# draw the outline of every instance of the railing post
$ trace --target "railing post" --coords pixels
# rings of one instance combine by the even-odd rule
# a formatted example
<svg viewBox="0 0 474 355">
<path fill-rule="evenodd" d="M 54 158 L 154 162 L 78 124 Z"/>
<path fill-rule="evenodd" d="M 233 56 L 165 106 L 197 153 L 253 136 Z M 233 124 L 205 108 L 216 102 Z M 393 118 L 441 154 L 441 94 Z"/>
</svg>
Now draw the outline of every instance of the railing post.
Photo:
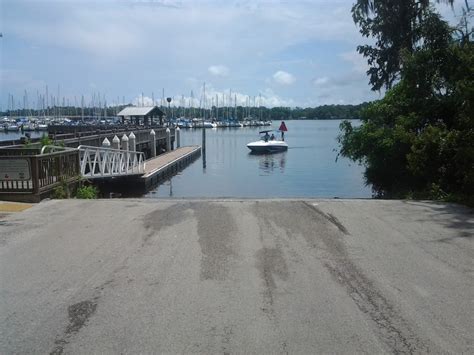
<svg viewBox="0 0 474 355">
<path fill-rule="evenodd" d="M 111 146 L 110 142 L 107 138 L 106 136 L 102 142 L 102 146 L 108 148 Z"/>
<path fill-rule="evenodd" d="M 156 157 L 156 134 L 154 130 L 152 129 L 150 132 L 151 150 L 151 155 L 152 157 Z"/>
<path fill-rule="evenodd" d="M 31 169 L 33 194 L 37 194 L 39 191 L 39 182 L 38 165 L 38 161 L 36 156 L 32 156 L 34 157 L 30 157 L 30 159 Z"/>
</svg>

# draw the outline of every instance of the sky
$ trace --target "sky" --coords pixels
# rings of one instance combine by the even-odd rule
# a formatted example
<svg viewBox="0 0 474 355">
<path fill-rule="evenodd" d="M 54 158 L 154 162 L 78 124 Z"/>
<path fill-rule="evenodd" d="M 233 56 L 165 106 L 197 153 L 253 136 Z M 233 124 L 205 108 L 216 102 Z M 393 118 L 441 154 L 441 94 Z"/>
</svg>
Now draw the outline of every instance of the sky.
<svg viewBox="0 0 474 355">
<path fill-rule="evenodd" d="M 159 103 L 164 91 L 165 97 L 173 97 L 173 105 L 188 104 L 192 96 L 194 105 L 207 105 L 228 103 L 236 98 L 238 104 L 255 103 L 267 106 L 312 107 L 327 104 L 355 104 L 380 98 L 383 93 L 373 92 L 368 85 L 366 60 L 356 52 L 356 46 L 366 42 L 353 22 L 350 11 L 353 0 L 292 0 L 282 1 L 238 0 L 204 1 L 146 0 L 0 0 L 0 107 L 7 110 L 10 94 L 14 99 L 16 108 L 23 106 L 26 90 L 27 106 L 36 107 L 38 95 L 44 95 L 48 85 L 48 94 L 79 105 L 83 94 L 86 105 L 98 97 L 109 106 L 117 103 L 152 104 L 154 99 Z M 455 16 L 460 14 L 460 1 L 453 9 L 445 5 L 438 6 L 441 13 L 456 23 Z"/>
</svg>

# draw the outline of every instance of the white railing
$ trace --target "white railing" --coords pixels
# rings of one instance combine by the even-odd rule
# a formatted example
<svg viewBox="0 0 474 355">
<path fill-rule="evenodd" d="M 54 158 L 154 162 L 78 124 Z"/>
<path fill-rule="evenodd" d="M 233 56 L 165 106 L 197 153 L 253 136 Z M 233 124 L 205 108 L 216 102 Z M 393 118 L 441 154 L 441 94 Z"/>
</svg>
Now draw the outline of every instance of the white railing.
<svg viewBox="0 0 474 355">
<path fill-rule="evenodd" d="M 101 147 L 87 146 L 82 145 L 77 148 L 80 152 L 80 171 L 82 176 L 90 179 L 132 175 L 142 175 L 145 171 L 145 155 L 141 152 L 122 150 Z"/>
</svg>

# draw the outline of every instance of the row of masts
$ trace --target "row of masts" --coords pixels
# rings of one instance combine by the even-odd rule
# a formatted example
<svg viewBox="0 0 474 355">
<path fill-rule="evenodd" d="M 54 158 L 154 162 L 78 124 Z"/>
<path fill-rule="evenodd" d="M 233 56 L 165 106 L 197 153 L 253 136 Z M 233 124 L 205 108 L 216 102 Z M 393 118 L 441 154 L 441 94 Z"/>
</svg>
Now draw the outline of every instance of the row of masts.
<svg viewBox="0 0 474 355">
<path fill-rule="evenodd" d="M 130 103 L 126 103 L 125 96 L 117 97 L 111 102 L 107 102 L 106 95 L 99 92 L 91 94 L 88 101 L 84 95 L 70 97 L 60 96 L 60 87 L 57 88 L 57 95 L 52 94 L 46 84 L 43 94 L 36 90 L 36 100 L 31 101 L 28 93 L 25 89 L 22 100 L 16 100 L 13 94 L 8 94 L 7 116 L 16 117 L 24 116 L 31 117 L 36 116 L 52 118 L 60 118 L 64 116 L 72 116 L 84 118 L 92 116 L 97 118 L 104 117 L 116 116 L 123 107 L 130 105 Z M 161 98 L 156 100 L 153 91 L 151 101 L 142 94 L 135 102 L 136 106 L 158 106 L 163 110 L 172 117 L 203 117 L 207 115 L 214 119 L 231 119 L 237 117 L 237 93 L 232 92 L 212 95 L 212 98 L 205 94 L 205 83 L 199 101 L 195 98 L 192 90 L 189 97 L 185 98 L 184 94 L 178 98 L 174 97 L 168 102 L 163 88 Z M 240 99 L 241 114 L 246 117 L 250 117 L 256 113 L 255 108 L 262 108 L 262 96 L 246 96 L 244 104 Z M 258 114 L 261 120 L 261 109 Z"/>
</svg>

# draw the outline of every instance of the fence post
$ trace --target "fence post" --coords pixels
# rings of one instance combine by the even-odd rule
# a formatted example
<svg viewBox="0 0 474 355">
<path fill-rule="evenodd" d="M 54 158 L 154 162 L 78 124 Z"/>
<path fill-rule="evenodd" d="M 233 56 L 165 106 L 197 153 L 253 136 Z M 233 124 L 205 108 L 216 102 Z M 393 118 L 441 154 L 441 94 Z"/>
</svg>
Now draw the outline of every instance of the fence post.
<svg viewBox="0 0 474 355">
<path fill-rule="evenodd" d="M 108 148 L 111 146 L 110 142 L 107 138 L 106 136 L 102 142 L 102 146 Z"/>
<path fill-rule="evenodd" d="M 38 161 L 36 156 L 30 157 L 31 171 L 33 194 L 37 194 L 39 191 L 39 182 L 38 165 Z"/>
</svg>

